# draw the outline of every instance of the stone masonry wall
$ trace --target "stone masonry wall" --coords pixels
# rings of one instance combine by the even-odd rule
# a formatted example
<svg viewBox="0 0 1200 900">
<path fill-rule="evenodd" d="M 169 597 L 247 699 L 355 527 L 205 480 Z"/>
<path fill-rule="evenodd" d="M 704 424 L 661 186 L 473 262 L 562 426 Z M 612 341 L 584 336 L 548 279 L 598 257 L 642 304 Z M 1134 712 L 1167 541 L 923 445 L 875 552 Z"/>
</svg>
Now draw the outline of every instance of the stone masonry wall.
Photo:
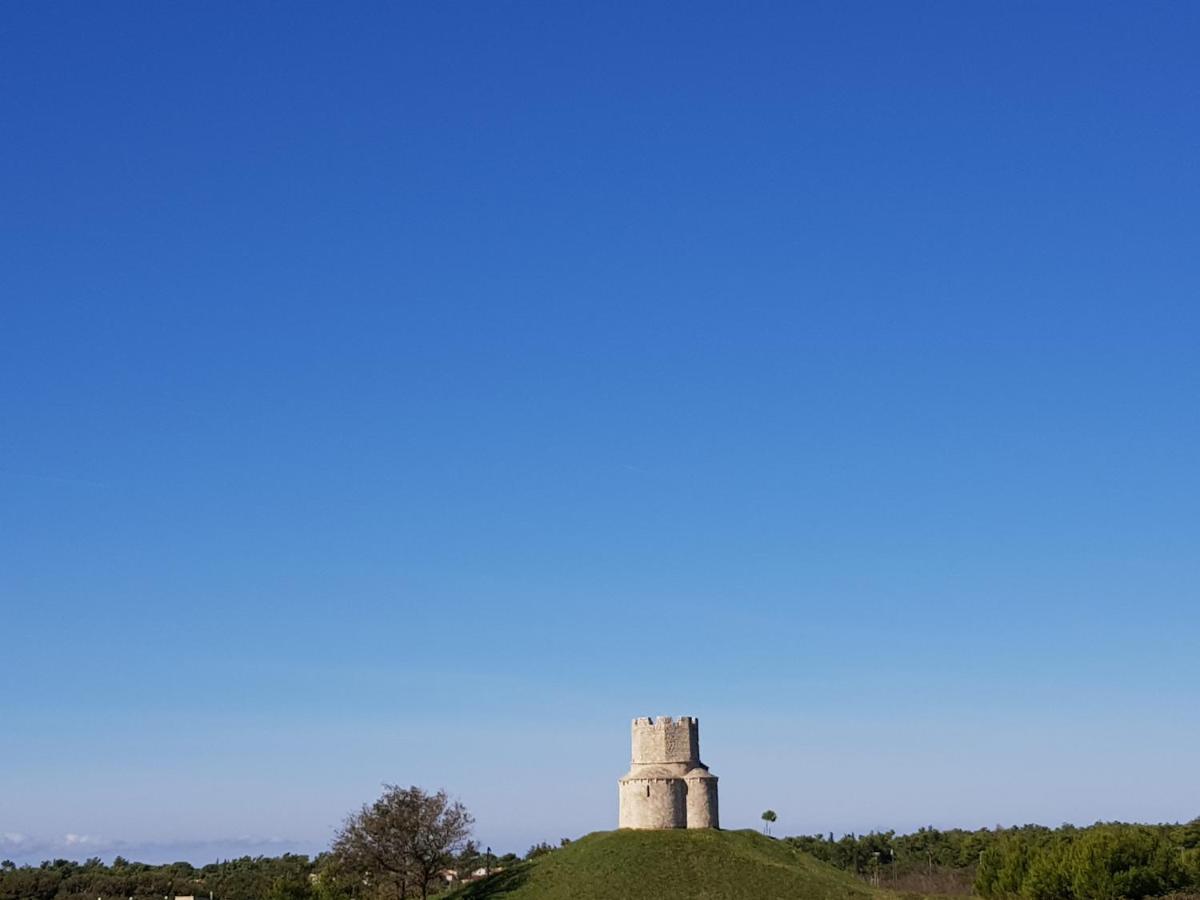
<svg viewBox="0 0 1200 900">
<path fill-rule="evenodd" d="M 620 784 L 620 827 L 642 829 L 670 829 L 687 827 L 686 788 L 682 779 L 668 779 L 626 780 Z"/>
<path fill-rule="evenodd" d="M 699 764 L 698 733 L 698 720 L 686 716 L 674 721 L 671 717 L 643 718 L 635 719 L 632 728 L 632 762 L 638 764 L 689 763 L 693 766 Z"/>
<path fill-rule="evenodd" d="M 706 779 L 686 779 L 686 827 L 690 829 L 699 828 L 719 828 L 717 796 L 717 778 Z"/>
<path fill-rule="evenodd" d="M 717 780 L 699 760 L 698 720 L 692 717 L 635 718 L 632 724 L 632 757 L 630 770 L 619 782 L 619 827 L 643 829 L 696 828 L 718 828 Z"/>
</svg>

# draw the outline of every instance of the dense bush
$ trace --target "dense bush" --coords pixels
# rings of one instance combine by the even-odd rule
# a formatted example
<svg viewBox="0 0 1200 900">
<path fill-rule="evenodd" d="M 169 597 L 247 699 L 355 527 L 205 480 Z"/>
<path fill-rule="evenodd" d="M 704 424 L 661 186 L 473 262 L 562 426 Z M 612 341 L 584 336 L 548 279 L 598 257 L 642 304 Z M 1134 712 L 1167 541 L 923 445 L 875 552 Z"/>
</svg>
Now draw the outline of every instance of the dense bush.
<svg viewBox="0 0 1200 900">
<path fill-rule="evenodd" d="M 1101 823 L 1086 829 L 1065 828 L 1054 831 L 1022 829 L 999 833 L 996 843 L 982 855 L 974 885 L 981 895 L 991 898 L 1017 896 L 1033 900 L 1111 900 L 1166 895 L 1176 891 L 1200 889 L 1200 872 L 1196 868 L 1197 844 L 1200 839 L 1200 823 L 1181 826 L 1151 826 Z"/>
<path fill-rule="evenodd" d="M 924 893 L 935 893 L 938 873 L 943 884 L 973 884 L 975 892 L 991 900 L 1018 898 L 1022 900 L 1112 900 L 1162 896 L 1177 892 L 1200 892 L 1200 822 L 1199 818 L 1185 825 L 1134 825 L 1103 822 L 1083 829 L 1068 825 L 1055 829 L 1031 825 L 1016 828 L 972 831 L 925 829 L 905 836 L 889 832 L 862 835 L 794 837 L 786 839 L 796 847 L 841 868 L 852 871 L 879 884 L 900 888 L 924 882 Z"/>
</svg>

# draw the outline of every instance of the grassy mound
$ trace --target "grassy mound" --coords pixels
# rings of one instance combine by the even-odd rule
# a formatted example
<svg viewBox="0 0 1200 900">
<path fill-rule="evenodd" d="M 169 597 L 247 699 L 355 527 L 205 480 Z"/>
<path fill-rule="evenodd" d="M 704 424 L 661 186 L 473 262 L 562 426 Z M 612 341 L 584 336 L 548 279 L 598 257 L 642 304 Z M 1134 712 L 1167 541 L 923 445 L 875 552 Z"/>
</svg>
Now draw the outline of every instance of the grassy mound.
<svg viewBox="0 0 1200 900">
<path fill-rule="evenodd" d="M 849 875 L 753 831 L 676 830 L 668 831 L 625 831 L 595 832 L 565 847 L 462 888 L 450 896 L 458 900 L 634 900 L 798 900 L 882 900 L 890 895 L 874 890 Z"/>
</svg>

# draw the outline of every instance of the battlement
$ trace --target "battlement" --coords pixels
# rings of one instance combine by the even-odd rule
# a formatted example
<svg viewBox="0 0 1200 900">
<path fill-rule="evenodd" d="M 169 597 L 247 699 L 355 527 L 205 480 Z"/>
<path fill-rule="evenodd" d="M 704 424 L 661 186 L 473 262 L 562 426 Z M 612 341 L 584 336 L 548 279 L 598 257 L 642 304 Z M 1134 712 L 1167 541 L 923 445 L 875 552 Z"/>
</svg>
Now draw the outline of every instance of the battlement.
<svg viewBox="0 0 1200 900">
<path fill-rule="evenodd" d="M 633 719 L 633 727 L 653 727 L 664 728 L 670 726 L 693 725 L 698 726 L 698 718 L 689 716 L 681 716 L 677 720 L 669 716 L 660 716 L 656 717 L 638 717 Z"/>
<path fill-rule="evenodd" d="M 681 763 L 693 765 L 699 765 L 698 719 L 690 716 L 675 718 L 664 716 L 635 718 L 632 723 L 632 761 L 634 765 Z"/>
</svg>

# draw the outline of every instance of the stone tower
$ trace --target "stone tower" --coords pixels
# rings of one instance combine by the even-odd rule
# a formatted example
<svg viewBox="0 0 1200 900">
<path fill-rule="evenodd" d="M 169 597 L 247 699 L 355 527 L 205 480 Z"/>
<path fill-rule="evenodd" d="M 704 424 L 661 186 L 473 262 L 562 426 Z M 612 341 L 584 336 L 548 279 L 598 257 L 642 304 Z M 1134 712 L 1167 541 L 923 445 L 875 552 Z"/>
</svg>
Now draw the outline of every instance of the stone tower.
<svg viewBox="0 0 1200 900">
<path fill-rule="evenodd" d="M 632 724 L 632 762 L 630 770 L 619 782 L 619 827 L 639 829 L 718 828 L 717 779 L 699 759 L 698 719 L 684 716 L 674 720 L 670 717 L 636 718 Z"/>
</svg>

